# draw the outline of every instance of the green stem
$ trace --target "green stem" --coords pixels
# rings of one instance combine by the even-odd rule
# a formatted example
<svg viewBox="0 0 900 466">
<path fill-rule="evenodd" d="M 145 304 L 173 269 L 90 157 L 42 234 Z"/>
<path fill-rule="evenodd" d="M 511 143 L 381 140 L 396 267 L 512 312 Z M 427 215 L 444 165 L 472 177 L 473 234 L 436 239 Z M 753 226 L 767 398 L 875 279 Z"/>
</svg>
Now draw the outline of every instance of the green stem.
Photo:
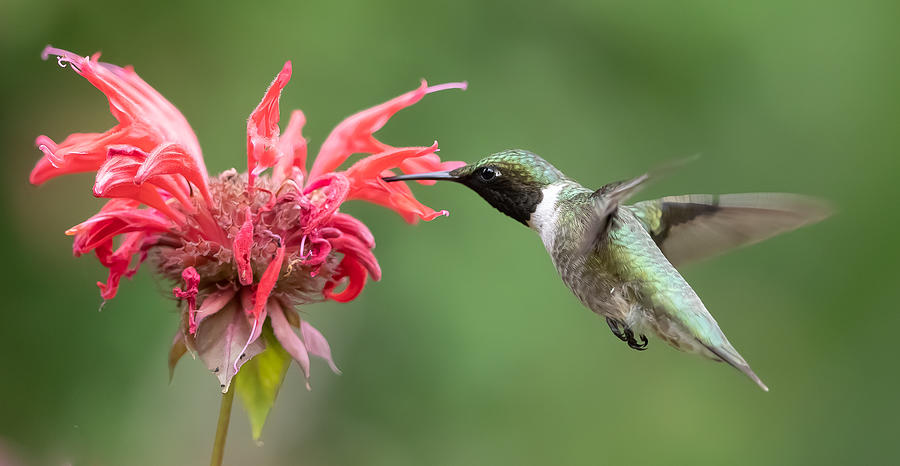
<svg viewBox="0 0 900 466">
<path fill-rule="evenodd" d="M 228 391 L 222 395 L 215 439 L 210 464 L 210 466 L 221 466 L 224 456 L 225 445 L 229 426 L 234 394 L 234 387 L 230 387 Z"/>
</svg>

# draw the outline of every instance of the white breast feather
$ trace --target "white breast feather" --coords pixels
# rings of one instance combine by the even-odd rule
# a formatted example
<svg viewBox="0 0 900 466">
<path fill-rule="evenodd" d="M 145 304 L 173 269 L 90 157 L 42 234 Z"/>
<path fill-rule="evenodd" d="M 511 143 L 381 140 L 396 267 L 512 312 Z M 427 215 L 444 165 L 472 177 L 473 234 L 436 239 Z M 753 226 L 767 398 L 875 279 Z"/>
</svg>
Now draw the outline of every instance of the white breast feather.
<svg viewBox="0 0 900 466">
<path fill-rule="evenodd" d="M 536 209 L 532 214 L 528 222 L 529 226 L 538 233 L 548 251 L 552 250 L 558 216 L 558 210 L 556 206 L 559 195 L 563 187 L 562 184 L 551 184 L 543 189 L 542 193 L 543 195 L 541 202 L 537 205 Z"/>
</svg>

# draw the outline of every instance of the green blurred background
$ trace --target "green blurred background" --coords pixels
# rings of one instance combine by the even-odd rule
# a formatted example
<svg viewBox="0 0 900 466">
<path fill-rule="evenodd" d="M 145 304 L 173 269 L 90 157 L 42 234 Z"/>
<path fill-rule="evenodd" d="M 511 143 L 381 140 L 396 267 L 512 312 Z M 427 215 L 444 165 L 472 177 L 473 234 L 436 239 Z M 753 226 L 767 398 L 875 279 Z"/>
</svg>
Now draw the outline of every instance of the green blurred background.
<svg viewBox="0 0 900 466">
<path fill-rule="evenodd" d="M 686 269 L 685 274 L 729 336 L 773 391 L 765 394 L 735 370 L 680 353 L 655 340 L 644 353 L 628 349 L 560 283 L 536 235 L 490 208 L 472 193 L 452 184 L 415 190 L 427 205 L 451 210 L 452 216 L 411 227 L 383 209 L 357 203 L 347 205 L 376 235 L 384 278 L 348 305 L 330 303 L 309 307 L 310 319 L 329 338 L 343 376 L 332 375 L 321 361 L 314 363 L 311 393 L 305 390 L 298 370 L 291 370 L 263 435 L 264 447 L 253 444 L 246 418 L 236 407 L 225 463 L 234 465 L 869 464 L 898 462 L 898 351 L 893 338 L 900 321 L 900 250 L 897 246 L 900 157 L 900 8 L 896 2 L 716 2 L 491 2 L 468 0 L 427 5 L 416 1 L 343 2 L 153 2 L 149 3 L 3 0 L 0 4 L 2 187 L 2 286 L 0 443 L 29 465 L 206 465 L 218 407 L 218 383 L 197 361 L 183 360 L 171 385 L 167 385 L 166 353 L 177 319 L 171 292 L 144 269 L 101 311 L 96 281 L 106 275 L 94 258 L 73 259 L 65 229 L 97 211 L 89 175 L 64 177 L 37 189 L 26 182 L 38 154 L 32 140 L 41 133 L 61 141 L 69 132 L 102 131 L 114 124 L 102 95 L 76 75 L 38 57 L 47 42 L 85 55 L 102 49 L 105 61 L 131 65 L 184 113 L 197 133 L 211 172 L 245 164 L 245 120 L 287 58 L 294 62 L 294 78 L 282 97 L 282 114 L 301 107 L 309 119 L 305 133 L 316 148 L 333 125 L 351 113 L 412 89 L 423 76 L 433 83 L 468 79 L 470 90 L 438 93 L 396 116 L 379 135 L 393 145 L 424 145 L 438 138 L 444 158 L 467 160 L 514 146 L 534 150 L 589 187 L 632 176 L 673 158 L 702 153 L 702 159 L 642 192 L 641 198 L 693 192 L 793 191 L 831 198 L 840 211 L 826 222 Z"/>
</svg>

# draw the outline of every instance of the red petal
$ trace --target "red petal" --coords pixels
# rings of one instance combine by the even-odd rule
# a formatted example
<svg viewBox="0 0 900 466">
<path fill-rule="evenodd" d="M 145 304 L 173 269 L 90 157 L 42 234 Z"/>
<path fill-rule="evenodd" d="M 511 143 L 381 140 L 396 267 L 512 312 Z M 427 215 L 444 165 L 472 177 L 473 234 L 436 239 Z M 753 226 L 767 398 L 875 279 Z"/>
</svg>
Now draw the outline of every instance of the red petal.
<svg viewBox="0 0 900 466">
<path fill-rule="evenodd" d="M 278 161 L 274 173 L 273 178 L 277 184 L 286 179 L 291 179 L 295 177 L 291 174 L 296 168 L 305 179 L 306 175 L 307 141 L 302 135 L 302 129 L 305 124 L 305 115 L 299 110 L 292 111 L 292 113 L 286 129 L 279 139 L 279 148 L 283 155 Z M 302 184 L 303 178 L 296 182 Z"/>
<path fill-rule="evenodd" d="M 434 152 L 438 149 L 436 141 L 430 148 L 418 147 L 393 149 L 361 159 L 347 170 L 347 175 L 351 180 L 351 189 L 348 199 L 361 199 L 391 208 L 399 213 L 410 223 L 414 223 L 417 217 L 430 220 L 440 215 L 446 215 L 446 211 L 437 212 L 418 202 L 405 182 L 387 183 L 381 180 L 381 176 L 393 174 L 388 170 L 398 166 L 408 173 L 419 173 L 459 166 L 461 162 L 441 162 Z"/>
<path fill-rule="evenodd" d="M 240 354 L 244 354 L 245 349 L 256 340 L 259 339 L 266 316 L 266 311 L 268 299 L 278 279 L 283 261 L 285 252 L 285 246 L 281 245 L 277 250 L 275 258 L 269 264 L 264 272 L 256 289 L 254 300 L 254 306 L 250 313 L 253 318 L 250 334 Z M 239 356 L 234 362 L 234 367 L 236 373 L 238 369 L 238 363 L 241 357 Z"/>
<path fill-rule="evenodd" d="M 169 230 L 172 226 L 171 222 L 152 210 L 129 208 L 122 208 L 118 210 L 109 209 L 101 211 L 82 223 L 68 230 L 67 234 L 76 235 L 73 247 L 75 254 L 79 255 L 90 251 L 102 244 L 111 240 L 114 236 L 125 233 L 134 232 L 155 233 Z"/>
<path fill-rule="evenodd" d="M 342 253 L 346 256 L 353 256 L 359 263 L 363 265 L 375 281 L 381 280 L 381 270 L 379 265 L 370 248 L 357 237 L 349 235 L 344 235 L 330 240 L 334 250 Z"/>
<path fill-rule="evenodd" d="M 274 166 L 282 156 L 278 143 L 279 129 L 278 125 L 279 119 L 279 103 L 281 92 L 290 79 L 292 70 L 290 61 L 288 61 L 267 90 L 261 102 L 251 114 L 248 120 L 247 138 L 248 144 L 248 171 L 250 178 L 250 185 L 253 186 L 253 179 L 265 168 Z"/>
<path fill-rule="evenodd" d="M 276 283 L 279 276 L 285 253 L 285 246 L 282 245 L 277 249 L 275 258 L 268 265 L 261 278 L 256 291 L 252 315 L 257 316 L 265 310 L 266 303 Z"/>
<path fill-rule="evenodd" d="M 352 256 L 349 255 L 344 257 L 339 266 L 340 272 L 334 276 L 334 281 L 327 283 L 323 290 L 323 294 L 326 298 L 341 302 L 348 302 L 353 300 L 360 294 L 366 283 L 367 273 L 366 269 Z M 341 292 L 337 293 L 332 293 L 337 284 L 337 281 L 344 277 L 348 277 L 348 281 L 345 289 Z"/>
<path fill-rule="evenodd" d="M 374 237 L 366 225 L 357 219 L 347 214 L 341 213 L 337 213 L 333 216 L 330 224 L 342 232 L 353 235 L 360 239 L 368 247 L 372 249 L 375 245 Z"/>
<path fill-rule="evenodd" d="M 431 155 L 439 149 L 436 141 L 431 147 L 414 147 L 391 149 L 361 159 L 352 165 L 346 172 L 346 176 L 351 180 L 351 184 L 360 184 L 370 179 L 379 177 L 382 172 L 396 167 L 400 165 L 405 161 Z"/>
<path fill-rule="evenodd" d="M 403 173 L 410 174 L 423 173 L 439 171 L 449 171 L 466 165 L 466 163 L 461 161 L 453 161 L 441 162 L 437 154 L 430 154 L 424 156 L 405 160 L 398 166 Z M 418 183 L 424 185 L 433 185 L 437 182 L 434 180 L 419 180 Z"/>
<path fill-rule="evenodd" d="M 195 334 L 198 323 L 195 321 L 196 305 L 196 298 L 198 291 L 198 287 L 200 280 L 200 276 L 194 267 L 186 267 L 182 273 L 182 278 L 185 283 L 184 289 L 176 287 L 172 290 L 176 298 L 188 300 L 189 334 Z"/>
<path fill-rule="evenodd" d="M 183 147 L 176 144 L 162 144 L 154 149 L 139 168 L 134 177 L 134 183 L 141 184 L 147 181 L 156 182 L 165 175 L 180 175 L 199 189 L 201 194 L 208 205 L 212 205 L 211 199 L 207 183 L 207 174 L 196 164 L 196 160 L 187 153 Z"/>
<path fill-rule="evenodd" d="M 233 240 L 232 250 L 238 271 L 239 280 L 242 285 L 250 285 L 253 281 L 253 275 L 250 255 L 253 242 L 253 229 L 252 216 L 249 206 L 244 211 L 245 221 Z"/>
<path fill-rule="evenodd" d="M 103 266 L 109 269 L 107 283 L 97 282 L 98 286 L 101 290 L 101 296 L 105 301 L 114 298 L 117 292 L 118 286 L 122 277 L 131 277 L 136 273 L 140 265 L 146 257 L 143 247 L 149 236 L 143 232 L 129 233 L 123 242 L 116 250 L 112 251 L 112 239 L 110 238 L 95 249 L 95 253 Z M 134 260 L 134 254 L 140 254 L 134 267 L 128 268 Z"/>
<path fill-rule="evenodd" d="M 334 171 L 351 155 L 355 153 L 378 153 L 391 148 L 376 139 L 373 134 L 384 126 L 389 119 L 397 112 L 416 103 L 429 93 L 451 88 L 458 88 L 465 89 L 465 83 L 452 83 L 428 88 L 426 82 L 422 80 L 420 87 L 384 103 L 360 112 L 347 118 L 335 127 L 323 143 L 310 172 L 308 179 L 312 180 L 326 173 Z"/>
<path fill-rule="evenodd" d="M 139 169 L 146 158 L 147 154 L 137 148 L 130 146 L 113 146 L 109 148 L 108 157 L 97 173 L 93 190 L 95 196 L 109 198 L 127 198 L 136 200 L 156 209 L 177 221 L 181 220 L 182 216 L 171 209 L 163 198 L 155 185 L 150 183 L 136 184 L 134 180 Z M 181 198 L 183 203 L 187 201 L 182 190 L 171 179 L 159 178 L 159 182 L 166 187 L 168 192 Z"/>
<path fill-rule="evenodd" d="M 350 188 L 350 181 L 341 173 L 330 173 L 317 179 L 305 188 L 303 194 L 309 197 L 314 207 L 303 223 L 302 228 L 304 235 L 314 231 L 335 213 L 346 199 Z"/>
<path fill-rule="evenodd" d="M 347 199 L 354 199 L 363 200 L 392 209 L 399 214 L 409 223 L 415 223 L 418 218 L 429 221 L 437 217 L 449 215 L 446 210 L 436 211 L 422 204 L 416 200 L 409 187 L 404 182 L 388 183 L 376 178 L 368 181 L 361 186 L 356 185 Z M 386 172 L 383 176 L 390 176 L 391 172 Z"/>
<path fill-rule="evenodd" d="M 122 68 L 98 61 L 99 54 L 89 58 L 81 57 L 63 50 L 47 47 L 42 56 L 46 59 L 50 54 L 59 56 L 58 62 L 63 66 L 70 65 L 75 72 L 84 77 L 107 96 L 110 106 L 110 111 L 119 123 L 105 133 L 74 133 L 58 145 L 44 135 L 35 142 L 45 155 L 32 171 L 30 179 L 33 184 L 40 184 L 58 175 L 98 170 L 106 159 L 107 150 L 110 145 L 127 144 L 148 152 L 161 143 L 178 143 L 186 149 L 202 172 L 206 172 L 199 145 L 192 130 L 183 116 L 176 108 L 145 82 L 130 68 Z"/>
</svg>

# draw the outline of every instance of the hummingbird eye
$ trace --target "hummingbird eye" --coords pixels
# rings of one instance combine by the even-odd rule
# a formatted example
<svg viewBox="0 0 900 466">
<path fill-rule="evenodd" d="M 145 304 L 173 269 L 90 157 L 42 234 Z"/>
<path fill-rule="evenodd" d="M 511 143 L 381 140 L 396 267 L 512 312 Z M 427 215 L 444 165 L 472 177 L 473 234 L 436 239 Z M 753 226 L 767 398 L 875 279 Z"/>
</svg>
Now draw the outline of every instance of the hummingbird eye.
<svg viewBox="0 0 900 466">
<path fill-rule="evenodd" d="M 479 177 L 484 181 L 490 181 L 499 175 L 499 171 L 493 167 L 485 167 L 480 170 Z"/>
</svg>

